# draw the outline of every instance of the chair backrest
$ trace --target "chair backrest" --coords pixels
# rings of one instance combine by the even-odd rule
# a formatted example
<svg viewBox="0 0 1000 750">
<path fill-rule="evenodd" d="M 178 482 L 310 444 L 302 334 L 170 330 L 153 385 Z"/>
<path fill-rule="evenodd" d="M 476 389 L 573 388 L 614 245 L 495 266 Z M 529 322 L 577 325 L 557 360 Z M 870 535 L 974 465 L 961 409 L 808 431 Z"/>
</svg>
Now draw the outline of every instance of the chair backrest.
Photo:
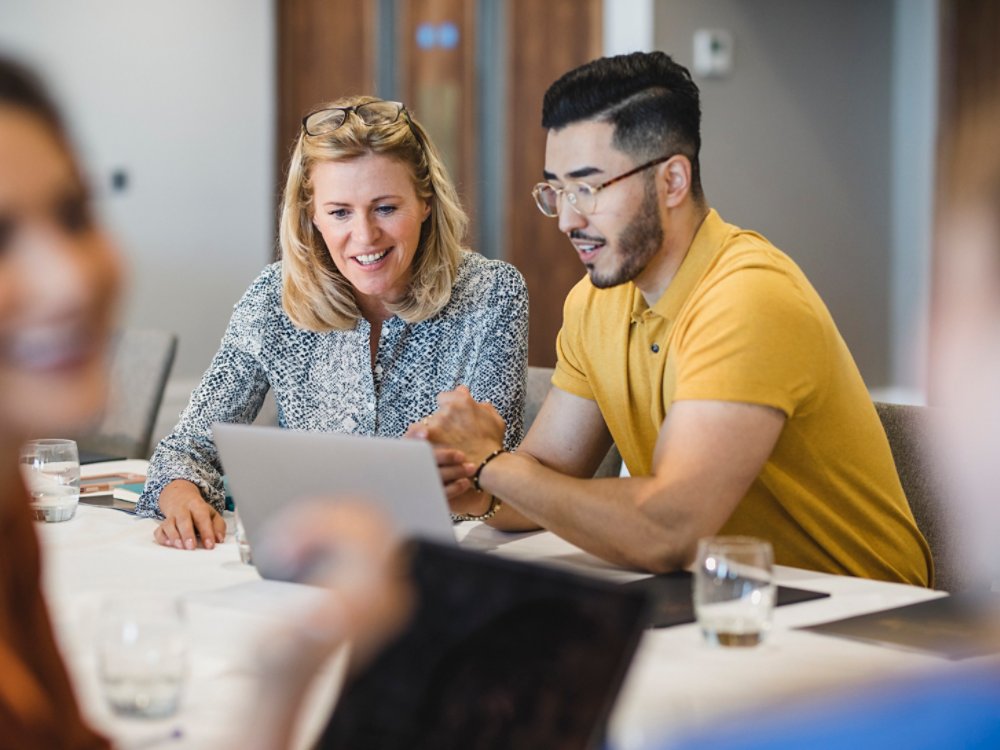
<svg viewBox="0 0 1000 750">
<path fill-rule="evenodd" d="M 111 377 L 108 406 L 101 422 L 93 431 L 77 438 L 81 450 L 131 458 L 149 458 L 152 433 L 176 352 L 177 336 L 164 330 L 124 329 L 116 336 L 111 363 Z"/>
<path fill-rule="evenodd" d="M 935 564 L 935 588 L 952 591 L 961 589 L 967 584 L 954 557 L 957 543 L 954 530 L 948 519 L 943 480 L 933 459 L 934 449 L 932 438 L 938 418 L 933 408 L 920 406 L 875 402 L 875 407 L 886 433 L 903 489 L 918 526 L 930 546 Z"/>
<path fill-rule="evenodd" d="M 551 379 L 554 372 L 553 368 L 528 366 L 525 412 L 525 431 L 529 428 L 534 420 L 551 386 Z M 622 464 L 622 458 L 616 446 L 612 445 L 609 451 L 598 468 L 594 476 L 598 478 L 619 476 Z"/>
</svg>

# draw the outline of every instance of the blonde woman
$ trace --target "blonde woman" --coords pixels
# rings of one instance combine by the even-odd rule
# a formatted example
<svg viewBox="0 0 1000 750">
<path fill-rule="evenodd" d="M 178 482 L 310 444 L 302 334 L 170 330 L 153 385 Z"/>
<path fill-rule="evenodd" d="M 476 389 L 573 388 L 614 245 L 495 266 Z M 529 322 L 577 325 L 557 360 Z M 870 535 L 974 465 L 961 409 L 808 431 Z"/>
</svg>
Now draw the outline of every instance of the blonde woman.
<svg viewBox="0 0 1000 750">
<path fill-rule="evenodd" d="M 393 437 L 403 435 L 408 425 L 435 412 L 437 394 L 465 384 L 477 400 L 492 402 L 506 422 L 505 445 L 514 447 L 522 439 L 528 304 L 523 278 L 510 264 L 486 259 L 460 247 L 467 221 L 442 162 L 426 132 L 402 104 L 365 96 L 345 98 L 320 107 L 304 118 L 289 167 L 280 223 L 281 261 L 266 267 L 237 305 L 220 348 L 174 431 L 159 444 L 152 458 L 146 489 L 138 504 L 139 514 L 163 518 L 154 535 L 159 543 L 180 549 L 211 548 L 224 538 L 222 477 L 210 430 L 214 422 L 251 422 L 256 416 L 268 390 L 273 391 L 282 427 Z M 448 451 L 458 458 L 457 485 L 448 488 L 452 498 L 472 488 L 458 451 Z"/>
</svg>

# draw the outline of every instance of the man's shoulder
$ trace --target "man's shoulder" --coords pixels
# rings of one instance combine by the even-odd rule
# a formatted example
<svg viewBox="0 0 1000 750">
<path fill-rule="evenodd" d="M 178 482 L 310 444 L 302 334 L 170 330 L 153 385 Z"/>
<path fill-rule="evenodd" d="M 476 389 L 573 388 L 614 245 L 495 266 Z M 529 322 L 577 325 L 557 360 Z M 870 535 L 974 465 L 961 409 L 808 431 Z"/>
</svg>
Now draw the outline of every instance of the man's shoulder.
<svg viewBox="0 0 1000 750">
<path fill-rule="evenodd" d="M 712 274 L 722 274 L 747 269 L 770 270 L 804 276 L 794 260 L 787 253 L 780 249 L 763 234 L 757 231 L 746 229 L 730 224 L 725 224 L 726 231 L 721 241 L 721 245 L 711 268 Z"/>
</svg>

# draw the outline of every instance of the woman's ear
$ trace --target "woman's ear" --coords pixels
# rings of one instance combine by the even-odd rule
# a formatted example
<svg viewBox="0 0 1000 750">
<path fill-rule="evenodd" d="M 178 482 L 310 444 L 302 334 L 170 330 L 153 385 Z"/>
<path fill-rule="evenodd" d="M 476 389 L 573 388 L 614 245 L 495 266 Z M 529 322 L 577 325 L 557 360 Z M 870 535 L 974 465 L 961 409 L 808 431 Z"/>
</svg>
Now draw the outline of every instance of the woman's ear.
<svg viewBox="0 0 1000 750">
<path fill-rule="evenodd" d="M 432 206 L 433 196 L 431 198 L 425 201 L 425 206 L 421 222 L 426 221 L 430 215 L 432 210 Z"/>
</svg>

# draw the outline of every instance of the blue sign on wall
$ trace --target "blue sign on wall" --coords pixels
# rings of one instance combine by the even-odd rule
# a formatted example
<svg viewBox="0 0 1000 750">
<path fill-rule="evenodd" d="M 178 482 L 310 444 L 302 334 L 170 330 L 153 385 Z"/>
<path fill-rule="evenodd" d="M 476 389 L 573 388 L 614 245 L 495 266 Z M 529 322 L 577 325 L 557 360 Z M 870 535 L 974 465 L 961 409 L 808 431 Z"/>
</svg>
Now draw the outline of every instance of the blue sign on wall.
<svg viewBox="0 0 1000 750">
<path fill-rule="evenodd" d="M 415 33 L 415 41 L 418 48 L 428 50 L 437 47 L 445 49 L 453 49 L 458 46 L 460 39 L 460 32 L 456 24 L 449 20 L 440 24 L 422 23 L 417 26 Z"/>
</svg>

